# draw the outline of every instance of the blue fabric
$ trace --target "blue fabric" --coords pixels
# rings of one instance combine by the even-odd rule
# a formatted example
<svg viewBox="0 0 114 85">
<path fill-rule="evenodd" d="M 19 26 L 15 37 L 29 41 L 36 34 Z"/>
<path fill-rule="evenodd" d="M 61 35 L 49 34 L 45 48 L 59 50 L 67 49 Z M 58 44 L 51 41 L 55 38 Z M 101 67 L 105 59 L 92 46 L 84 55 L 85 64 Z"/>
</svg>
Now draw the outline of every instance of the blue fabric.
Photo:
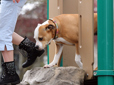
<svg viewBox="0 0 114 85">
<path fill-rule="evenodd" d="M 26 0 L 20 0 L 20 2 L 18 3 L 15 2 L 14 4 L 12 0 L 7 1 L 9 0 L 1 0 L 1 6 L 0 21 L 0 51 L 4 51 L 5 45 L 8 51 L 9 50 L 13 50 L 12 39 L 12 35 L 14 31 L 18 16 L 21 9 L 24 4 L 25 4 Z"/>
</svg>

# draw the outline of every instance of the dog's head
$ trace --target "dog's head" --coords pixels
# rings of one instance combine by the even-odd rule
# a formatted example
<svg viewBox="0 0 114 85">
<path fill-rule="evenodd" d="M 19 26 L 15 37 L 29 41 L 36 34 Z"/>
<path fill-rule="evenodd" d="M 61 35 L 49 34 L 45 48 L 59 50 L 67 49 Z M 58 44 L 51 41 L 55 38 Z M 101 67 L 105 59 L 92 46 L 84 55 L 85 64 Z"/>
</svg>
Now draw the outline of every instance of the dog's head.
<svg viewBox="0 0 114 85">
<path fill-rule="evenodd" d="M 34 34 L 34 38 L 36 41 L 36 48 L 39 49 L 43 49 L 50 43 L 53 38 L 53 33 L 55 26 L 54 25 L 49 23 L 49 20 L 48 20 L 42 24 L 38 24 L 38 25 L 35 29 Z"/>
</svg>

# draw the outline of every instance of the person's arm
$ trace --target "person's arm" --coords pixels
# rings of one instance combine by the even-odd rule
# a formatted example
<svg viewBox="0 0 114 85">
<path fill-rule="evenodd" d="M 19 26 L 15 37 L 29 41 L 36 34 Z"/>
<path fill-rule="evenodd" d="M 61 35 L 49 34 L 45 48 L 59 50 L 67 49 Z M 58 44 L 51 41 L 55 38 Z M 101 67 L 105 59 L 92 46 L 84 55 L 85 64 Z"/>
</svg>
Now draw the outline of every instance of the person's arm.
<svg viewBox="0 0 114 85">
<path fill-rule="evenodd" d="M 15 1 L 18 3 L 21 1 L 19 0 L 13 0 L 13 3 L 15 3 Z"/>
</svg>

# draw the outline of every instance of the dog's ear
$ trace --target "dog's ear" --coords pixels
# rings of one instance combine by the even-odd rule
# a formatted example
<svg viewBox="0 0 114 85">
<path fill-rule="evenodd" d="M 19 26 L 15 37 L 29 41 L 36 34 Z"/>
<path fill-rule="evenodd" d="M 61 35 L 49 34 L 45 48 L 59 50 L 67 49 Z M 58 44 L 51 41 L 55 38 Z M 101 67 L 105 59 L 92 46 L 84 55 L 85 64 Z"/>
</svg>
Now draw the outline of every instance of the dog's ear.
<svg viewBox="0 0 114 85">
<path fill-rule="evenodd" d="M 47 26 L 46 29 L 48 31 L 54 29 L 55 27 L 55 26 L 51 24 Z"/>
</svg>

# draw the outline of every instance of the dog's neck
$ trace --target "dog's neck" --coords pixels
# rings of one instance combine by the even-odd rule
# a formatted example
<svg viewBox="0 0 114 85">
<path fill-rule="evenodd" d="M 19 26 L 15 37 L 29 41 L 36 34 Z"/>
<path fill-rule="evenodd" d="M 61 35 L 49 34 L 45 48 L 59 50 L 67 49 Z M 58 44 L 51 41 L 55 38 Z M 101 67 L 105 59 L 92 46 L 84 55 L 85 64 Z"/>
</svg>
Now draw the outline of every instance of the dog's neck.
<svg viewBox="0 0 114 85">
<path fill-rule="evenodd" d="M 58 37 L 59 30 L 58 27 L 59 29 L 57 22 L 51 18 L 49 20 L 54 23 L 55 27 L 55 32 L 52 34 L 54 34 L 54 38 L 52 39 L 57 39 Z"/>
</svg>

